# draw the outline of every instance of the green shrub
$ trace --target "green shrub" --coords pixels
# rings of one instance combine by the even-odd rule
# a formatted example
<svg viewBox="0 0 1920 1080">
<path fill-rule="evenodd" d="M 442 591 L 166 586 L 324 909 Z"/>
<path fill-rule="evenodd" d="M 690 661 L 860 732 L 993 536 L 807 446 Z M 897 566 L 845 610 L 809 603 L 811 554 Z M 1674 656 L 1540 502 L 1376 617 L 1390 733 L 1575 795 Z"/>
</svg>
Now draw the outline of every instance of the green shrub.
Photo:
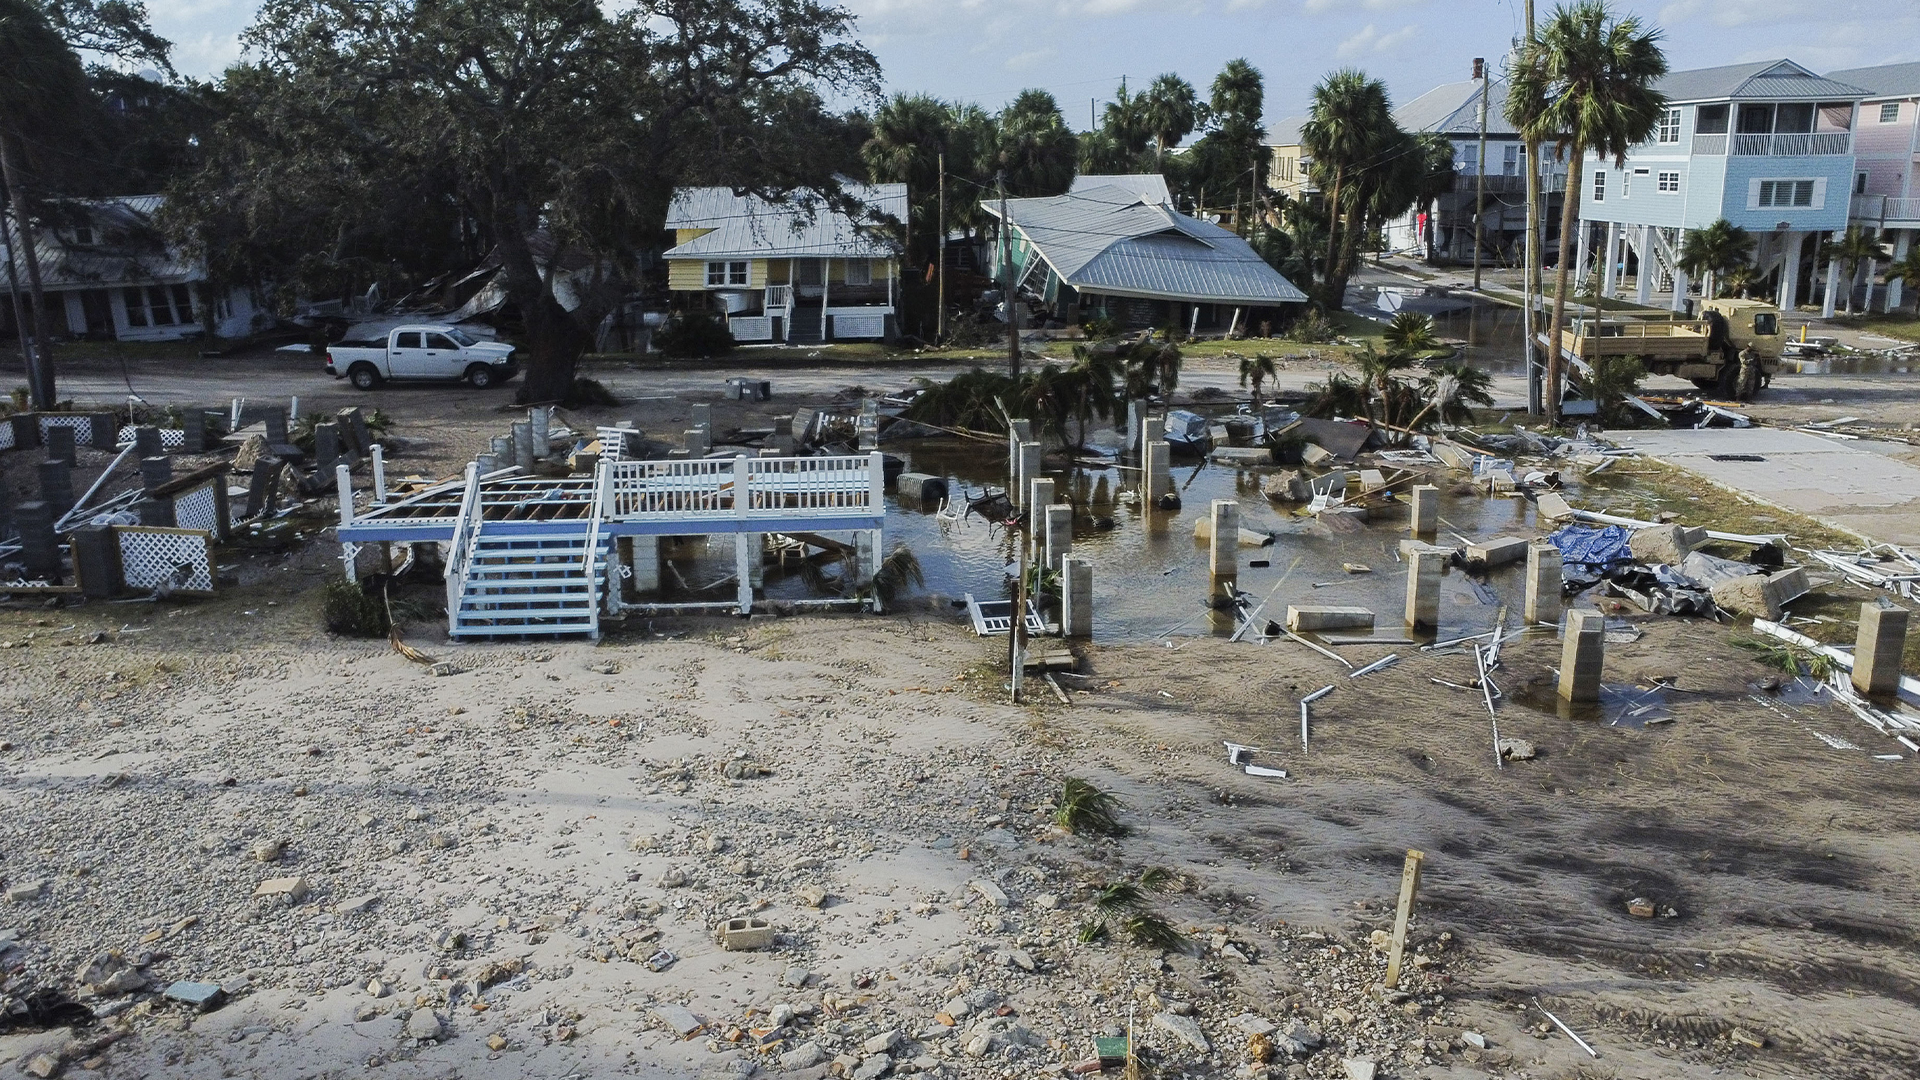
<svg viewBox="0 0 1920 1080">
<path fill-rule="evenodd" d="M 699 358 L 723 355 L 734 348 L 735 341 L 725 323 L 710 312 L 695 311 L 679 314 L 668 320 L 654 335 L 654 344 L 669 358 Z"/>
<path fill-rule="evenodd" d="M 341 636 L 372 638 L 385 637 L 390 630 L 384 603 L 356 583 L 334 578 L 321 587 L 324 625 L 329 632 Z"/>
</svg>

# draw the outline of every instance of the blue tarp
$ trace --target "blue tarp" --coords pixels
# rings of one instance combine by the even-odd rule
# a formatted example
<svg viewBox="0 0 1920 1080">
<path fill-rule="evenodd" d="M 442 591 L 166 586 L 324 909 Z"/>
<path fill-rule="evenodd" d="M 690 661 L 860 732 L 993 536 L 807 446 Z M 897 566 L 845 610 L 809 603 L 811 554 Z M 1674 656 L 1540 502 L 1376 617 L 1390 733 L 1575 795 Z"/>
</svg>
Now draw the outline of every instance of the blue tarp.
<svg viewBox="0 0 1920 1080">
<path fill-rule="evenodd" d="M 1636 562 L 1630 548 L 1631 530 L 1623 526 L 1608 526 L 1601 528 L 1570 524 L 1550 535 L 1547 540 L 1561 552 L 1564 567 L 1579 567 L 1598 574 L 1616 566 Z"/>
</svg>

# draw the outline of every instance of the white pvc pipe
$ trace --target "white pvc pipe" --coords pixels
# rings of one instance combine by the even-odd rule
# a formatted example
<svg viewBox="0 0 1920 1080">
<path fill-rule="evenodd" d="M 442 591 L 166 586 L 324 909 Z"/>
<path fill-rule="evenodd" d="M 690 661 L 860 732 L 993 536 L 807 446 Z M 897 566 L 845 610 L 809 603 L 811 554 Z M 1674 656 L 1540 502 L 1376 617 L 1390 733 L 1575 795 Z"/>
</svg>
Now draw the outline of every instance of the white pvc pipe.
<svg viewBox="0 0 1920 1080">
<path fill-rule="evenodd" d="M 382 505 L 386 504 L 386 484 L 383 449 L 382 444 L 376 443 L 371 446 L 371 453 L 373 486 L 373 505 Z"/>
<path fill-rule="evenodd" d="M 299 396 L 293 395 L 290 402 L 289 417 L 289 423 L 299 420 Z"/>
<path fill-rule="evenodd" d="M 354 519 L 350 471 L 347 464 L 341 463 L 336 466 L 336 484 L 339 501 L 340 523 L 344 526 L 352 525 Z"/>
</svg>

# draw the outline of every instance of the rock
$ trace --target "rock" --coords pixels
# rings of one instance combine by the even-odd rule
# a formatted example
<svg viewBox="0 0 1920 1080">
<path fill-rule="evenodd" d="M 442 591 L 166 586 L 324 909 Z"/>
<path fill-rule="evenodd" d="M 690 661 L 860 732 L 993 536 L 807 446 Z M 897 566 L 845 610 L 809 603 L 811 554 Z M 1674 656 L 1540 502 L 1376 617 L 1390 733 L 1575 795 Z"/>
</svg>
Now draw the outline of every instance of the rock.
<svg viewBox="0 0 1920 1080">
<path fill-rule="evenodd" d="M 869 1055 L 883 1054 L 891 1051 L 899 1045 L 901 1038 L 898 1030 L 889 1030 L 868 1038 L 863 1044 L 864 1051 Z"/>
<path fill-rule="evenodd" d="M 771 775 L 771 770 L 760 763 L 749 758 L 739 758 L 728 761 L 722 768 L 723 775 L 729 779 L 738 780 L 746 780 Z"/>
<path fill-rule="evenodd" d="M 410 1038 L 421 1041 L 440 1041 L 446 1034 L 444 1022 L 431 1008 L 418 1008 L 413 1011 L 405 1024 L 405 1033 Z"/>
<path fill-rule="evenodd" d="M 1485 1050 L 1488 1044 L 1485 1035 L 1479 1032 L 1467 1031 L 1460 1034 L 1462 1041 L 1478 1050 Z"/>
<path fill-rule="evenodd" d="M 1629 539 L 1629 549 L 1636 560 L 1649 564 L 1667 564 L 1678 568 L 1694 545 L 1688 542 L 1692 537 L 1690 531 L 1678 525 L 1662 525 L 1635 529 Z"/>
<path fill-rule="evenodd" d="M 1234 1025 L 1249 1036 L 1268 1036 L 1276 1030 L 1276 1024 L 1256 1014 L 1246 1013 L 1236 1017 L 1231 1021 Z"/>
<path fill-rule="evenodd" d="M 336 914 L 345 914 L 356 913 L 368 909 L 379 900 L 379 894 L 369 893 L 350 898 L 339 903 L 333 909 Z"/>
<path fill-rule="evenodd" d="M 954 947 L 932 958 L 931 965 L 935 972 L 942 974 L 956 974 L 962 971 L 973 956 L 972 950 L 964 947 Z"/>
<path fill-rule="evenodd" d="M 54 1054 L 42 1052 L 34 1055 L 21 1067 L 28 1075 L 43 1079 L 58 1076 L 63 1068 L 63 1060 Z"/>
<path fill-rule="evenodd" d="M 1766 1044 L 1765 1038 L 1744 1028 L 1734 1028 L 1729 1034 L 1729 1038 L 1735 1043 L 1756 1049 L 1764 1048 Z"/>
<path fill-rule="evenodd" d="M 1315 1032 L 1303 1022 L 1296 1020 L 1280 1038 L 1281 1046 L 1294 1056 L 1307 1056 L 1322 1046 L 1323 1040 L 1319 1033 Z"/>
<path fill-rule="evenodd" d="M 285 854 L 287 843 L 284 839 L 265 839 L 255 843 L 251 849 L 254 860 L 263 863 L 271 863 L 279 861 Z"/>
<path fill-rule="evenodd" d="M 803 966 L 796 965 L 788 968 L 783 974 L 781 980 L 782 984 L 794 988 L 802 988 L 806 986 L 811 976 L 811 972 Z"/>
<path fill-rule="evenodd" d="M 968 1057 L 977 1059 L 985 1057 L 993 1049 L 993 1038 L 991 1034 L 985 1032 L 976 1035 L 967 1042 L 964 1052 Z"/>
<path fill-rule="evenodd" d="M 429 846 L 436 849 L 445 850 L 452 849 L 458 846 L 459 841 L 456 835 L 448 831 L 440 830 L 430 834 L 428 840 Z"/>
<path fill-rule="evenodd" d="M 685 872 L 677 868 L 669 868 L 658 880 L 657 885 L 662 888 L 677 888 L 687 886 L 689 879 Z"/>
<path fill-rule="evenodd" d="M 982 879 L 975 879 L 969 883 L 969 888 L 980 896 L 991 906 L 1003 909 L 1011 908 L 1013 905 L 1007 893 L 998 885 L 990 880 Z"/>
<path fill-rule="evenodd" d="M 307 895 L 310 890 L 307 880 L 300 876 L 267 879 L 259 884 L 253 894 L 256 899 L 269 899 L 281 904 L 292 905 L 297 904 Z"/>
<path fill-rule="evenodd" d="M 1264 496 L 1273 501 L 1290 502 L 1308 502 L 1312 496 L 1311 487 L 1306 473 L 1301 470 L 1284 470 L 1262 478 L 1261 489 Z"/>
<path fill-rule="evenodd" d="M 1335 1006 L 1325 1010 L 1323 1016 L 1329 1021 L 1350 1027 L 1355 1021 L 1355 1015 L 1348 1009 L 1339 1006 Z"/>
<path fill-rule="evenodd" d="M 1370 1060 L 1364 1059 L 1349 1058 L 1342 1061 L 1348 1080 L 1374 1080 L 1377 1069 L 1376 1063 Z"/>
<path fill-rule="evenodd" d="M 1536 748 L 1531 742 L 1523 739 L 1501 737 L 1496 744 L 1497 754 L 1509 760 L 1520 761 L 1533 760 L 1536 756 Z"/>
<path fill-rule="evenodd" d="M 1038 895 L 1034 899 L 1035 905 L 1044 910 L 1055 910 L 1059 907 L 1060 899 L 1056 894 L 1047 893 Z"/>
<path fill-rule="evenodd" d="M 510 1044 L 509 1040 L 502 1034 L 496 1033 L 488 1037 L 487 1044 L 490 1051 L 497 1052 L 501 1052 L 506 1050 Z"/>
<path fill-rule="evenodd" d="M 354 1022 L 369 1022 L 380 1015 L 379 1007 L 370 1003 L 362 1003 L 354 1009 Z"/>
<path fill-rule="evenodd" d="M 48 891 L 48 882 L 43 879 L 37 879 L 11 886 L 5 890 L 5 897 L 9 902 L 20 903 L 30 902 L 44 897 Z"/>
<path fill-rule="evenodd" d="M 1174 1036 L 1194 1050 L 1201 1053 L 1208 1053 L 1212 1047 L 1196 1021 L 1189 1017 L 1180 1016 L 1170 1012 L 1158 1012 L 1152 1018 L 1153 1026 Z"/>
<path fill-rule="evenodd" d="M 202 1012 L 215 1010 L 225 1003 L 228 996 L 226 991 L 221 985 L 207 982 L 177 981 L 168 986 L 162 994 L 167 999 L 188 1005 Z"/>
<path fill-rule="evenodd" d="M 101 996 L 117 996 L 144 988 L 148 980 L 116 950 L 101 953 L 92 958 L 76 972 L 75 980 Z"/>
<path fill-rule="evenodd" d="M 1037 971 L 1037 964 L 1031 954 L 1021 949 L 1013 949 L 1007 955 L 1008 963 L 1012 966 L 1029 973 Z"/>
<path fill-rule="evenodd" d="M 680 1037 L 684 1039 L 698 1032 L 706 1025 L 688 1009 L 682 1006 L 671 1004 L 663 1004 L 654 1007 L 652 1011 L 654 1017 Z"/>
<path fill-rule="evenodd" d="M 823 907 L 829 895 L 825 888 L 816 884 L 807 884 L 796 889 L 796 895 L 808 908 L 819 909 Z"/>
<path fill-rule="evenodd" d="M 769 1011 L 768 1018 L 769 1025 L 775 1028 L 785 1028 L 794 1022 L 796 1015 L 794 1008 L 790 1005 L 782 1003 L 775 1006 Z"/>
<path fill-rule="evenodd" d="M 889 1072 L 893 1065 L 892 1058 L 886 1054 L 874 1054 L 863 1059 L 851 1074 L 852 1080 L 878 1080 Z"/>
<path fill-rule="evenodd" d="M 790 1072 L 814 1067 L 828 1060 L 828 1055 L 817 1043 L 810 1041 L 780 1055 L 779 1061 L 782 1068 Z"/>
</svg>

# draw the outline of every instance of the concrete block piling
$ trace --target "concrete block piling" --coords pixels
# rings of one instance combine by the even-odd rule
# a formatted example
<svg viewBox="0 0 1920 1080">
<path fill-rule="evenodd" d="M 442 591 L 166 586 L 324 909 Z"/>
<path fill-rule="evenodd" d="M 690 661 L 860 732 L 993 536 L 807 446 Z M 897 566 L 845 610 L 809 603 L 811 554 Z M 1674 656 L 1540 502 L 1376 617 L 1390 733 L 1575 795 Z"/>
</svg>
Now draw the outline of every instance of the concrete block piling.
<svg viewBox="0 0 1920 1080">
<path fill-rule="evenodd" d="M 903 501 L 918 506 L 937 505 L 948 493 L 946 478 L 927 474 L 903 471 L 896 477 L 894 487 L 896 496 Z"/>
<path fill-rule="evenodd" d="M 60 563 L 57 534 L 53 531 L 57 513 L 46 501 L 36 500 L 20 503 L 14 509 L 13 518 L 21 548 L 19 557 L 31 578 L 54 578 L 60 573 Z"/>
<path fill-rule="evenodd" d="M 1853 686 L 1863 695 L 1879 701 L 1890 701 L 1897 694 L 1910 612 L 1900 608 L 1884 608 L 1872 602 L 1862 604 L 1851 676 Z"/>
<path fill-rule="evenodd" d="M 1557 694 L 1564 700 L 1575 703 L 1590 703 L 1599 701 L 1604 657 L 1604 613 L 1591 609 L 1575 609 L 1567 613 Z"/>
<path fill-rule="evenodd" d="M 1215 577 L 1237 577 L 1239 534 L 1239 506 L 1237 500 L 1213 500 L 1210 505 L 1210 518 L 1212 530 L 1209 546 L 1209 562 L 1210 574 Z"/>
<path fill-rule="evenodd" d="M 70 426 L 56 425 L 46 429 L 46 451 L 48 460 L 59 461 L 72 465 L 77 461 L 75 432 Z"/>
<path fill-rule="evenodd" d="M 154 456 L 142 457 L 139 464 L 143 490 L 151 492 L 169 483 L 173 478 L 171 459 L 163 454 Z"/>
<path fill-rule="evenodd" d="M 1528 624 L 1558 622 L 1563 610 L 1562 588 L 1563 584 L 1562 559 L 1559 550 L 1550 544 L 1535 543 L 1528 547 L 1525 577 L 1524 618 Z"/>
<path fill-rule="evenodd" d="M 684 439 L 689 456 L 695 458 L 705 457 L 712 451 L 710 431 L 707 427 L 694 427 L 684 432 Z"/>
<path fill-rule="evenodd" d="M 1433 485 L 1420 485 L 1411 488 L 1411 502 L 1410 531 L 1416 535 L 1430 535 L 1436 532 L 1438 526 L 1439 488 Z"/>
<path fill-rule="evenodd" d="M 330 480 L 339 461 L 341 449 L 340 431 L 336 425 L 328 423 L 316 424 L 313 430 L 315 448 L 313 457 L 316 474 L 320 477 Z"/>
<path fill-rule="evenodd" d="M 1374 611 L 1362 607 L 1321 605 L 1288 605 L 1286 620 L 1287 629 L 1297 633 L 1334 629 L 1373 629 L 1376 618 Z"/>
<path fill-rule="evenodd" d="M 1145 471 L 1145 499 L 1151 505 L 1172 492 L 1169 444 L 1163 440 L 1155 440 L 1147 444 Z"/>
<path fill-rule="evenodd" d="M 1043 554 L 1048 569 L 1062 569 L 1062 561 L 1072 550 L 1073 524 L 1073 508 L 1071 504 L 1053 503 L 1044 506 L 1044 543 Z"/>
<path fill-rule="evenodd" d="M 690 404 L 690 426 L 698 428 L 703 428 L 711 434 L 713 425 L 711 404 L 705 403 Z"/>
<path fill-rule="evenodd" d="M 166 453 L 160 430 L 152 426 L 139 426 L 133 430 L 133 440 L 136 457 L 143 460 L 150 457 L 160 456 Z"/>
<path fill-rule="evenodd" d="M 1447 558 L 1446 553 L 1439 551 L 1415 551 L 1408 554 L 1407 560 L 1408 572 L 1405 617 L 1406 624 L 1417 629 L 1434 629 L 1438 627 L 1441 581 Z"/>
<path fill-rule="evenodd" d="M 56 518 L 71 509 L 75 501 L 72 473 L 73 466 L 68 461 L 50 460 L 39 464 L 37 471 L 41 500 L 54 509 Z"/>
<path fill-rule="evenodd" d="M 1044 509 L 1054 503 L 1055 481 L 1045 477 L 1035 477 L 1029 479 L 1026 486 L 1026 500 L 1022 506 L 1031 512 L 1032 517 L 1031 524 L 1037 534 L 1044 527 Z"/>
<path fill-rule="evenodd" d="M 266 439 L 269 445 L 286 445 L 289 441 L 289 415 L 287 410 L 276 408 L 270 408 L 264 411 L 263 422 Z"/>
<path fill-rule="evenodd" d="M 529 409 L 529 419 L 532 429 L 535 457 L 544 461 L 551 453 L 551 429 L 552 409 L 546 405 Z"/>
<path fill-rule="evenodd" d="M 1020 443 L 1017 449 L 1016 466 L 1013 489 L 1010 494 L 1015 500 L 1025 497 L 1031 498 L 1030 483 L 1041 476 L 1042 448 L 1038 441 L 1025 441 Z M 1022 506 L 1023 511 L 1029 507 Z"/>
<path fill-rule="evenodd" d="M 1091 636 L 1093 624 L 1092 609 L 1093 568 L 1089 560 L 1069 556 L 1062 559 L 1061 583 L 1062 591 L 1062 628 L 1064 636 L 1071 638 L 1086 638 Z"/>
<path fill-rule="evenodd" d="M 1531 542 L 1523 538 L 1501 537 L 1468 545 L 1466 549 L 1467 558 L 1471 561 L 1477 561 L 1489 568 L 1501 566 L 1518 561 L 1525 557 Z"/>
</svg>

